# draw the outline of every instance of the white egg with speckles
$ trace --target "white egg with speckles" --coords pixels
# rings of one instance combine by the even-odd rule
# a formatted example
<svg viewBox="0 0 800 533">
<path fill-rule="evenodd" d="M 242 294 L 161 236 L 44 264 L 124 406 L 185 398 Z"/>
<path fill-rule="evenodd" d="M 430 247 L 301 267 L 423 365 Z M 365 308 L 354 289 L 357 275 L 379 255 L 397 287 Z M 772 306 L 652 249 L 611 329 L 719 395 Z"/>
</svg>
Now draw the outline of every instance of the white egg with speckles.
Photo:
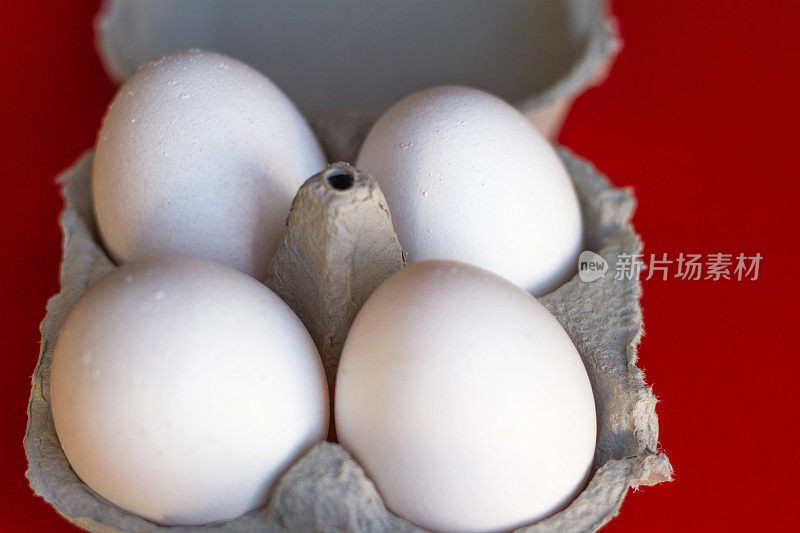
<svg viewBox="0 0 800 533">
<path fill-rule="evenodd" d="M 450 261 L 427 261 L 408 266 L 380 286 L 361 309 L 349 332 L 338 368 L 335 396 L 335 419 L 339 440 L 365 468 L 390 510 L 420 526 L 435 531 L 466 532 L 503 531 L 534 522 L 566 506 L 584 487 L 593 462 L 596 438 L 595 404 L 591 384 L 579 353 L 558 321 L 534 298 L 510 282 L 477 267 Z"/>
<path fill-rule="evenodd" d="M 503 276 L 535 295 L 546 293 L 568 280 L 575 270 L 582 245 L 582 222 L 578 199 L 567 172 L 552 147 L 526 118 L 511 106 L 493 95 L 465 87 L 443 86 L 420 91 L 403 99 L 388 110 L 371 129 L 361 148 L 355 165 L 376 179 L 386 197 L 400 242 L 411 262 L 433 259 L 451 259 L 477 265 Z"/>
<path fill-rule="evenodd" d="M 176 253 L 195 256 L 224 263 L 261 279 L 278 245 L 291 202 L 301 183 L 325 167 L 326 161 L 315 135 L 291 101 L 264 75 L 237 60 L 215 53 L 195 50 L 170 54 L 145 64 L 120 88 L 106 112 L 98 136 L 94 159 L 92 193 L 99 232 L 109 254 L 118 264 L 148 256 Z"/>
<path fill-rule="evenodd" d="M 83 482 L 113 504 L 165 526 L 200 524 L 232 518 L 264 504 L 272 484 L 307 449 L 326 436 L 329 417 L 328 389 L 320 357 L 310 336 L 290 308 L 276 295 L 253 278 L 231 268 L 200 259 L 175 256 L 136 260 L 112 271 L 92 285 L 68 313 L 55 347 L 50 374 L 50 398 L 56 431 L 70 465 Z"/>
</svg>

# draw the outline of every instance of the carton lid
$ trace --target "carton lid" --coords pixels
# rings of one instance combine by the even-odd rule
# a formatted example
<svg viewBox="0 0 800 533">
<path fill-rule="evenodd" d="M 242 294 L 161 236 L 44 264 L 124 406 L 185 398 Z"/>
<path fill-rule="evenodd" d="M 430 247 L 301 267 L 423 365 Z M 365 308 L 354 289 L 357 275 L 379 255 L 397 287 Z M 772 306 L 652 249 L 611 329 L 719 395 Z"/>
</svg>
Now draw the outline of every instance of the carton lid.
<svg viewBox="0 0 800 533">
<path fill-rule="evenodd" d="M 236 0 L 172 0 L 168 2 L 136 2 L 128 0 L 106 0 L 95 24 L 97 45 L 102 62 L 113 81 L 122 81 L 146 60 L 178 49 L 201 48 L 225 53 L 258 68 L 287 93 L 303 112 L 310 117 L 356 115 L 374 117 L 405 95 L 431 85 L 458 84 L 482 88 L 516 104 L 524 113 L 573 95 L 587 86 L 615 49 L 615 36 L 605 17 L 602 0 L 491 2 L 475 0 L 388 0 L 377 2 L 366 0 L 255 2 Z"/>
</svg>

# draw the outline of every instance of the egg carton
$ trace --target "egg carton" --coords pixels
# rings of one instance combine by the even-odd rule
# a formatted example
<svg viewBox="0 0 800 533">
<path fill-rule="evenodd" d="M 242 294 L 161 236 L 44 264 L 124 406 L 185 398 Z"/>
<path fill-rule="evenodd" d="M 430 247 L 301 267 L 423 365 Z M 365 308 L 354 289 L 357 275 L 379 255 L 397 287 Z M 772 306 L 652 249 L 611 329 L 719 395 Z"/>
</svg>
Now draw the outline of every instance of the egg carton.
<svg viewBox="0 0 800 533">
<path fill-rule="evenodd" d="M 619 48 L 615 22 L 609 15 L 604 0 L 572 0 L 501 2 L 474 0 L 381 0 L 331 0 L 324 2 L 289 2 L 233 0 L 171 0 L 167 2 L 139 2 L 128 0 L 105 0 L 95 23 L 97 49 L 110 78 L 122 83 L 148 60 L 176 50 L 196 48 L 220 52 L 254 66 L 279 86 L 318 129 L 340 130 L 342 123 L 361 133 L 390 105 L 410 93 L 435 85 L 462 85 L 480 88 L 515 104 L 549 139 L 556 135 L 575 97 L 604 78 Z M 332 161 L 346 159 L 338 149 L 340 141 L 330 136 L 324 147 Z"/>
<path fill-rule="evenodd" d="M 536 75 L 497 88 L 474 72 L 463 73 L 468 79 L 413 77 L 402 95 L 389 94 L 386 81 L 368 71 L 359 78 L 349 78 L 347 86 L 374 87 L 376 94 L 337 94 L 335 101 L 314 101 L 312 92 L 302 90 L 304 80 L 282 65 L 271 65 L 263 50 L 282 44 L 271 40 L 268 21 L 277 7 L 293 4 L 210 1 L 190 5 L 190 0 L 146 4 L 117 0 L 106 2 L 96 22 L 98 47 L 111 78 L 122 80 L 148 58 L 177 48 L 202 47 L 226 53 L 250 63 L 268 73 L 303 108 L 331 159 L 353 161 L 357 148 L 380 109 L 412 90 L 439 83 L 465 83 L 489 90 L 515 103 L 547 136 L 555 134 L 575 94 L 602 77 L 617 48 L 613 24 L 598 1 L 519 2 L 506 27 L 493 29 L 518 35 L 544 31 L 545 50 L 569 50 L 561 60 L 530 64 Z M 267 505 L 233 520 L 200 527 L 163 527 L 113 506 L 81 482 L 71 469 L 55 434 L 49 401 L 50 365 L 57 335 L 70 308 L 91 283 L 115 267 L 98 241 L 90 195 L 91 151 L 57 179 L 67 206 L 59 219 L 64 236 L 59 293 L 49 301 L 43 323 L 41 352 L 33 377 L 24 445 L 29 461 L 28 477 L 32 488 L 68 520 L 91 531 L 422 531 L 388 511 L 371 481 L 353 458 L 338 443 L 320 442 L 295 463 L 273 488 Z M 591 380 L 597 406 L 598 440 L 589 484 L 567 508 L 520 531 L 594 531 L 616 515 L 628 488 L 671 480 L 672 468 L 658 446 L 658 420 L 655 413 L 656 400 L 636 364 L 636 350 L 642 331 L 639 281 L 613 277 L 619 255 L 639 253 L 642 244 L 629 222 L 635 205 L 631 190 L 615 188 L 590 165 L 563 148 L 558 150 L 576 187 L 583 211 L 586 249 L 595 251 L 609 263 L 609 274 L 588 284 L 577 277 L 540 299 L 567 331 L 581 354 Z M 402 38 L 404 25 L 416 21 L 422 2 L 383 2 L 393 19 L 376 12 L 377 22 L 369 38 Z M 328 8 L 339 3 L 330 1 L 325 8 L 315 4 L 315 35 L 321 39 L 337 29 L 348 29 L 347 21 Z M 332 69 L 325 77 L 316 72 L 312 83 L 325 78 L 335 84 L 343 64 L 329 57 Z M 494 3 L 470 2 L 458 6 L 472 14 Z M 376 110 L 347 107 L 361 101 L 373 101 Z M 508 65 L 488 73 L 495 79 L 510 74 Z M 446 46 L 457 44 L 457 36 L 442 29 Z M 235 34 L 219 30 L 227 26 L 243 29 Z M 447 2 L 435 3 L 445 12 L 453 7 Z M 385 36 L 387 24 L 397 26 L 397 31 Z M 515 67 L 528 56 L 513 55 Z M 425 17 L 432 17 L 431 4 L 425 4 Z M 429 62 L 439 74 L 443 63 Z M 369 2 L 355 2 L 367 10 Z M 494 49 L 505 55 L 514 51 Z"/>
<path fill-rule="evenodd" d="M 379 531 L 423 531 L 386 510 L 376 489 L 357 462 L 338 443 L 320 442 L 300 459 L 278 480 L 265 506 L 233 520 L 200 527 L 162 527 L 114 506 L 83 484 L 70 467 L 56 435 L 49 403 L 50 366 L 58 332 L 69 310 L 90 284 L 114 268 L 98 239 L 93 217 L 90 190 L 92 155 L 90 151 L 58 179 L 67 205 L 59 220 L 64 234 L 64 254 L 60 275 L 61 291 L 49 301 L 42 331 L 41 355 L 33 376 L 28 425 L 24 441 L 30 465 L 27 474 L 33 489 L 69 520 L 91 531 Z M 667 457 L 658 449 L 658 421 L 655 411 L 656 399 L 636 365 L 636 350 L 642 331 L 639 280 L 607 275 L 589 283 L 576 277 L 539 300 L 554 314 L 574 342 L 586 366 L 594 392 L 598 419 L 598 437 L 590 483 L 567 508 L 521 531 L 593 531 L 615 516 L 628 489 L 669 480 L 673 472 Z M 581 203 L 585 232 L 585 247 L 605 258 L 612 273 L 621 254 L 639 254 L 642 243 L 630 224 L 635 202 L 631 190 L 615 188 L 589 164 L 562 148 L 558 151 L 573 181 Z"/>
</svg>

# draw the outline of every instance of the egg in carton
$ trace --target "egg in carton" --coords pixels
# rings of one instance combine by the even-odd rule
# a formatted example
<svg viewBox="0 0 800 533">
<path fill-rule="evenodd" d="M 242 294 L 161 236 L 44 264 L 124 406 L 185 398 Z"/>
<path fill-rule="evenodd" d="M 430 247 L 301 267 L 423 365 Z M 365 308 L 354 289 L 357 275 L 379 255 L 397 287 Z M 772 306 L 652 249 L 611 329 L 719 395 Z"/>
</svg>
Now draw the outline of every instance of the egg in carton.
<svg viewBox="0 0 800 533">
<path fill-rule="evenodd" d="M 671 479 L 670 463 L 659 450 L 655 399 L 636 365 L 636 347 L 641 334 L 640 287 L 637 279 L 614 280 L 610 274 L 588 284 L 575 277 L 541 299 L 566 330 L 580 352 L 591 381 L 597 407 L 598 439 L 589 485 L 567 508 L 529 527 L 531 531 L 595 530 L 616 514 L 628 488 Z M 323 282 L 317 295 L 332 295 L 321 300 L 304 294 L 288 275 L 281 286 L 273 275 L 270 286 L 285 298 L 306 323 L 329 366 L 334 365 L 345 333 L 358 307 L 381 281 L 402 265 L 402 256 L 388 217 L 378 208 L 379 196 L 359 197 L 358 193 L 369 180 L 348 166 L 339 166 L 309 181 L 298 193 L 281 248 L 269 270 L 274 273 L 285 267 L 288 256 L 302 254 L 309 270 L 317 267 L 317 279 Z M 61 269 L 61 291 L 48 304 L 48 313 L 42 325 L 42 351 L 34 376 L 25 445 L 30 463 L 28 474 L 34 489 L 70 520 L 92 531 L 154 531 L 165 529 L 108 503 L 83 484 L 70 468 L 55 434 L 49 403 L 49 370 L 55 339 L 69 309 L 90 283 L 114 267 L 99 242 L 93 219 L 90 190 L 91 154 L 86 155 L 59 179 L 67 206 L 60 219 L 64 235 L 64 256 Z M 337 443 L 320 442 L 290 468 L 273 489 L 267 505 L 233 520 L 204 527 L 168 529 L 241 531 L 260 530 L 415 531 L 419 528 L 387 511 L 375 487 L 358 464 Z M 642 246 L 630 224 L 634 201 L 631 191 L 616 189 L 586 163 L 562 148 L 559 153 L 577 190 L 582 209 L 585 248 L 601 255 L 613 269 L 620 254 L 637 254 Z M 371 118 L 328 118 L 313 120 L 330 156 L 352 161 Z M 385 243 L 384 253 L 370 262 L 381 267 L 337 272 L 340 276 L 319 279 L 319 265 L 330 265 L 331 254 L 346 257 L 361 239 Z M 336 238 L 316 242 L 299 229 L 311 220 L 334 227 L 348 225 L 347 220 L 334 215 L 331 206 L 352 205 L 351 217 L 372 217 L 374 233 L 340 232 Z M 589 43 L 568 80 L 556 85 L 563 90 L 576 87 L 575 72 L 595 71 L 604 55 Z M 600 32 L 592 42 L 608 53 L 612 39 L 605 22 L 597 17 L 592 27 Z M 127 3 L 111 2 L 100 25 L 107 34 L 109 21 L 132 8 Z M 334 191 L 328 186 L 331 174 L 351 176 L 356 186 Z M 549 115 L 541 109 L 523 106 L 533 118 Z M 527 102 L 559 101 L 541 93 Z M 311 202 L 304 201 L 315 187 L 322 196 Z M 347 292 L 343 287 L 356 287 L 356 295 Z M 557 122 L 549 121 L 544 128 L 553 128 Z M 598 16 L 596 4 L 588 9 Z M 329 315 L 327 322 L 317 317 Z"/>
</svg>

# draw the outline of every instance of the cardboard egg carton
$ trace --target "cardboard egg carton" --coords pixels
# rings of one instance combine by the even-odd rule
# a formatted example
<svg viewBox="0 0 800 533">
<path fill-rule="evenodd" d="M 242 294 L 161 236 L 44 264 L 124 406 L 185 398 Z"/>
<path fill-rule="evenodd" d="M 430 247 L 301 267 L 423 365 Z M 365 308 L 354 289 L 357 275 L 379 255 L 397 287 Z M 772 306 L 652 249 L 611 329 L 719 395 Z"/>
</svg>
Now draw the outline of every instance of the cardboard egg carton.
<svg viewBox="0 0 800 533">
<path fill-rule="evenodd" d="M 348 71 L 344 63 L 334 61 L 353 39 L 413 39 L 415 35 L 402 32 L 420 18 L 436 17 L 416 2 L 388 2 L 384 10 L 370 11 L 365 1 L 363 5 L 375 26 L 359 38 L 347 33 L 364 27 L 363 20 L 350 29 L 335 2 L 308 17 L 308 28 L 294 42 L 286 32 L 271 33 L 270 17 L 291 19 L 292 13 L 264 7 L 236 2 L 227 10 L 219 0 L 189 11 L 189 0 L 147 5 L 122 1 L 107 2 L 97 22 L 98 47 L 110 75 L 120 81 L 146 59 L 175 48 L 205 47 L 233 55 L 260 68 L 276 81 L 310 118 L 330 159 L 351 161 L 376 114 L 400 97 L 426 85 L 458 82 L 492 91 L 512 101 L 548 135 L 555 133 L 573 97 L 604 73 L 617 45 L 612 27 L 599 2 L 575 1 L 518 4 L 514 13 L 502 13 L 482 2 L 460 4 L 469 16 L 457 17 L 449 35 L 446 25 L 438 29 L 443 50 L 459 43 L 456 29 L 482 13 L 484 47 L 497 54 L 520 53 L 506 66 L 479 65 L 475 70 L 447 71 L 434 52 L 430 58 L 417 58 L 424 68 L 395 57 L 396 64 L 419 74 L 392 94 L 386 87 L 395 87 L 378 60 L 365 72 Z M 49 401 L 49 372 L 57 334 L 70 308 L 91 283 L 115 267 L 97 238 L 90 195 L 91 151 L 58 178 L 66 204 L 59 221 L 64 235 L 59 293 L 49 301 L 43 323 L 40 357 L 33 376 L 28 425 L 24 442 L 29 462 L 28 474 L 32 488 L 68 520 L 91 531 L 422 531 L 386 509 L 376 489 L 357 462 L 338 444 L 323 441 L 312 448 L 283 475 L 263 507 L 229 521 L 198 527 L 162 527 L 112 505 L 82 483 L 71 469 L 55 434 Z M 521 531 L 594 531 L 616 515 L 628 489 L 670 480 L 673 468 L 659 448 L 656 400 L 637 365 L 636 349 L 642 332 L 639 280 L 613 275 L 619 256 L 640 253 L 642 243 L 630 224 L 635 202 L 631 190 L 615 188 L 589 164 L 565 149 L 558 149 L 581 200 L 586 248 L 599 254 L 610 266 L 605 276 L 588 283 L 576 277 L 539 300 L 556 316 L 579 350 L 592 383 L 597 408 L 598 438 L 590 483 L 567 508 Z M 501 34 L 512 40 L 540 31 L 542 53 L 554 60 L 530 66 L 534 72 L 512 76 L 507 86 L 491 87 L 491 80 L 527 58 L 523 50 L 490 44 Z M 302 44 L 314 42 L 326 50 L 316 66 L 331 71 L 314 73 L 316 86 L 303 89 L 304 77 L 279 61 Z M 337 320 L 318 326 L 318 339 L 332 332 L 340 342 L 343 327 L 357 310 L 339 306 Z M 340 87 L 330 95 L 317 94 L 320 79 L 332 85 L 345 78 L 345 87 L 370 85 L 355 96 Z M 310 202 L 307 209 L 328 224 L 344 223 L 327 216 L 323 205 Z M 353 238 L 375 239 L 394 232 L 378 219 L 375 234 Z M 347 240 L 326 244 L 346 253 Z M 388 59 L 397 48 L 384 44 L 380 50 Z M 354 279 L 354 272 L 342 272 L 341 283 Z M 355 107 L 360 101 L 373 105 L 374 109 Z M 296 242 L 301 235 L 289 236 L 286 242 Z M 322 305 L 305 298 L 306 306 Z M 240 31 L 219 31 L 218 25 Z"/>
</svg>

